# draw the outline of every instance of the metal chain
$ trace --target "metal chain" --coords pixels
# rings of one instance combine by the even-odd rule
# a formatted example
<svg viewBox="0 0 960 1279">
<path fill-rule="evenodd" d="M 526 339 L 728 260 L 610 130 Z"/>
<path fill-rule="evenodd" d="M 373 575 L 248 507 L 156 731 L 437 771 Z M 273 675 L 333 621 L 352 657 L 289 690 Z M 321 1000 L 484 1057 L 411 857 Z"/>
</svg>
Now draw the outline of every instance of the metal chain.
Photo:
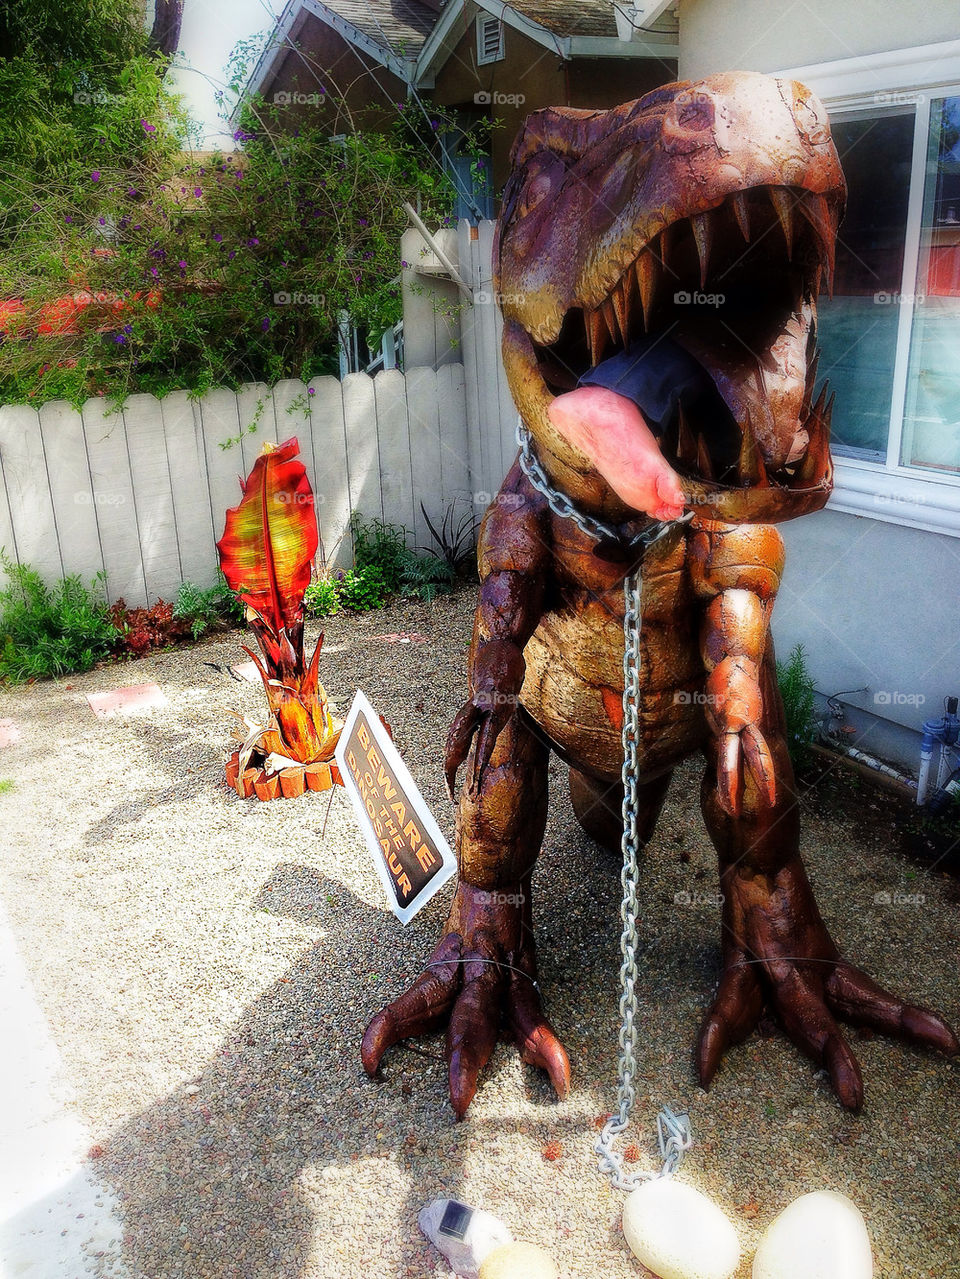
<svg viewBox="0 0 960 1279">
<path fill-rule="evenodd" d="M 613 1149 L 613 1142 L 627 1128 L 635 1101 L 636 1043 L 637 914 L 638 861 L 641 844 L 637 823 L 637 786 L 639 737 L 640 643 L 642 620 L 642 564 L 637 564 L 624 579 L 624 630 L 623 751 L 622 780 L 623 784 L 622 887 L 621 981 L 617 1112 L 609 1117 L 595 1145 L 600 1171 L 609 1174 L 615 1188 L 629 1190 L 648 1179 L 673 1175 L 693 1141 L 688 1115 L 664 1106 L 657 1116 L 658 1140 L 662 1161 L 659 1173 L 640 1171 L 625 1173 L 622 1155 Z M 530 481 L 544 496 L 553 512 L 572 521 L 590 537 L 621 541 L 621 530 L 579 512 L 569 497 L 553 488 L 533 450 L 530 434 L 521 416 L 517 428 L 520 466 Z M 643 549 L 692 517 L 689 512 L 676 521 L 657 523 L 638 540 Z"/>
</svg>

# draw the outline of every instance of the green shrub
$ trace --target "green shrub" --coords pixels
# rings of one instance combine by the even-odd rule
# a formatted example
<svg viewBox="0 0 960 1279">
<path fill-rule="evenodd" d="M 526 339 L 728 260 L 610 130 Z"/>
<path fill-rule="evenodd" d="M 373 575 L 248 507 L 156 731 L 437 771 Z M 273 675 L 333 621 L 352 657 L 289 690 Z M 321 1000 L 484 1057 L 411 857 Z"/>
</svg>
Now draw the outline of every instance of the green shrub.
<svg viewBox="0 0 960 1279">
<path fill-rule="evenodd" d="M 381 570 L 374 566 L 369 565 L 346 570 L 338 580 L 338 597 L 344 608 L 359 612 L 379 608 L 386 602 L 391 590 Z"/>
<path fill-rule="evenodd" d="M 341 608 L 341 603 L 339 593 L 339 583 L 334 577 L 324 576 L 316 579 L 309 584 L 304 596 L 304 605 L 309 612 L 317 616 L 331 616 L 339 612 Z"/>
<path fill-rule="evenodd" d="M 809 756 L 809 747 L 816 734 L 814 684 L 807 667 L 805 650 L 802 644 L 797 644 L 786 661 L 776 665 L 777 678 L 785 712 L 787 744 L 790 757 L 795 769 L 800 770 L 806 763 Z"/>
<path fill-rule="evenodd" d="M 109 618 L 101 573 L 87 588 L 78 575 L 64 577 L 54 586 L 48 588 L 37 571 L 25 565 L 15 564 L 1 551 L 0 564 L 7 574 L 8 582 L 0 591 L 0 680 L 16 683 L 88 670 L 97 662 L 110 654 L 117 639 L 117 632 Z"/>
<path fill-rule="evenodd" d="M 408 554 L 405 538 L 406 530 L 401 526 L 391 524 L 376 518 L 366 522 L 359 512 L 353 512 L 350 522 L 353 537 L 355 566 L 358 571 L 371 570 L 382 580 L 388 593 L 401 589 L 405 558 Z"/>
<path fill-rule="evenodd" d="M 189 582 L 183 583 L 179 589 L 176 602 L 173 608 L 173 617 L 188 621 L 193 639 L 198 639 L 211 628 L 223 624 L 242 625 L 245 617 L 244 603 L 230 590 L 222 573 L 218 573 L 218 583 L 207 590 Z"/>
<path fill-rule="evenodd" d="M 448 593 L 457 582 L 457 569 L 447 560 L 431 554 L 423 555 L 407 549 L 404 556 L 401 574 L 401 589 L 404 594 L 416 596 L 427 601 L 432 601 L 437 594 Z"/>
</svg>

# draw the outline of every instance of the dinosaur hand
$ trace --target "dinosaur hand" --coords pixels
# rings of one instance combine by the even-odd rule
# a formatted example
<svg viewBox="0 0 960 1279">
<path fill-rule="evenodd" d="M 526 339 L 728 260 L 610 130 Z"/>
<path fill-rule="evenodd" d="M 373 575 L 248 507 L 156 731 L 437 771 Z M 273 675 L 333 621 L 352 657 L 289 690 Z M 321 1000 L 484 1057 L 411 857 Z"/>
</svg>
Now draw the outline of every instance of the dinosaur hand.
<svg viewBox="0 0 960 1279">
<path fill-rule="evenodd" d="M 520 648 L 512 641 L 493 638 L 480 645 L 475 659 L 472 680 L 473 694 L 456 715 L 449 731 L 445 751 L 444 770 L 448 794 L 452 801 L 457 771 L 468 755 L 475 735 L 477 743 L 469 786 L 475 793 L 492 756 L 497 739 L 516 711 L 526 666 Z"/>
<path fill-rule="evenodd" d="M 707 679 L 705 712 L 709 723 L 718 740 L 717 776 L 720 802 L 725 811 L 736 818 L 740 813 L 744 779 L 749 774 L 760 803 L 772 806 L 776 798 L 776 777 L 773 756 L 759 727 L 762 705 L 757 664 L 745 657 L 726 657 L 714 667 Z"/>
</svg>

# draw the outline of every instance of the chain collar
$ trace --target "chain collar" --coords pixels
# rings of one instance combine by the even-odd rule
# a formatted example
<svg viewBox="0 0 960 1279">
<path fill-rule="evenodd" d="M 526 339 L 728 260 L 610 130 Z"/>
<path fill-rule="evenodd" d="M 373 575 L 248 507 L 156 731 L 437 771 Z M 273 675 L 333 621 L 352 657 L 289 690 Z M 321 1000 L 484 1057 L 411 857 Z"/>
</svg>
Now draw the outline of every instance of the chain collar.
<svg viewBox="0 0 960 1279">
<path fill-rule="evenodd" d="M 582 531 L 598 542 L 596 553 L 605 559 L 624 557 L 631 563 L 635 563 L 641 558 L 646 548 L 662 538 L 675 527 L 689 522 L 693 517 L 693 512 L 687 512 L 675 521 L 657 521 L 633 537 L 626 538 L 623 527 L 601 521 L 579 510 L 570 498 L 552 485 L 535 453 L 532 438 L 522 416 L 518 416 L 516 436 L 519 447 L 519 460 L 521 468 L 530 482 L 546 499 L 551 510 L 562 518 L 571 520 Z"/>
</svg>

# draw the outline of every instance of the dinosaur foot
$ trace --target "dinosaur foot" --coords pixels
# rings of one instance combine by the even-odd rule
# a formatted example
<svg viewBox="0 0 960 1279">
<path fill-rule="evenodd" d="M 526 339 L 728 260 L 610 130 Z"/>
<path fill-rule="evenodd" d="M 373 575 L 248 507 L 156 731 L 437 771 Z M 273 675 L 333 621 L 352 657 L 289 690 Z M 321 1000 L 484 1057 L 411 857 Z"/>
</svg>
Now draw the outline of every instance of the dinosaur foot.
<svg viewBox="0 0 960 1279">
<path fill-rule="evenodd" d="M 702 1087 L 708 1088 L 727 1048 L 744 1040 L 768 1010 L 792 1041 L 828 1073 L 835 1093 L 846 1108 L 859 1112 L 865 1095 L 858 1061 L 842 1034 L 837 1019 L 953 1055 L 960 1052 L 960 1043 L 950 1026 L 933 1011 L 908 1003 L 883 989 L 865 973 L 842 959 L 821 918 L 801 863 L 798 858 L 774 874 L 753 876 L 734 867 L 723 876 L 724 970 L 715 1000 L 704 1020 L 696 1050 L 696 1064 Z"/>
<path fill-rule="evenodd" d="M 375 1074 L 387 1049 L 400 1041 L 436 1030 L 446 1023 L 446 1046 L 451 1104 L 458 1118 L 463 1118 L 476 1091 L 478 1076 L 493 1052 L 504 1022 L 525 1061 L 547 1071 L 559 1097 L 565 1097 L 571 1084 L 568 1057 L 545 1016 L 536 982 L 536 965 L 530 921 L 529 883 L 506 886 L 493 891 L 481 891 L 460 880 L 443 937 L 413 985 L 372 1019 L 363 1036 L 361 1055 L 367 1074 Z"/>
</svg>

